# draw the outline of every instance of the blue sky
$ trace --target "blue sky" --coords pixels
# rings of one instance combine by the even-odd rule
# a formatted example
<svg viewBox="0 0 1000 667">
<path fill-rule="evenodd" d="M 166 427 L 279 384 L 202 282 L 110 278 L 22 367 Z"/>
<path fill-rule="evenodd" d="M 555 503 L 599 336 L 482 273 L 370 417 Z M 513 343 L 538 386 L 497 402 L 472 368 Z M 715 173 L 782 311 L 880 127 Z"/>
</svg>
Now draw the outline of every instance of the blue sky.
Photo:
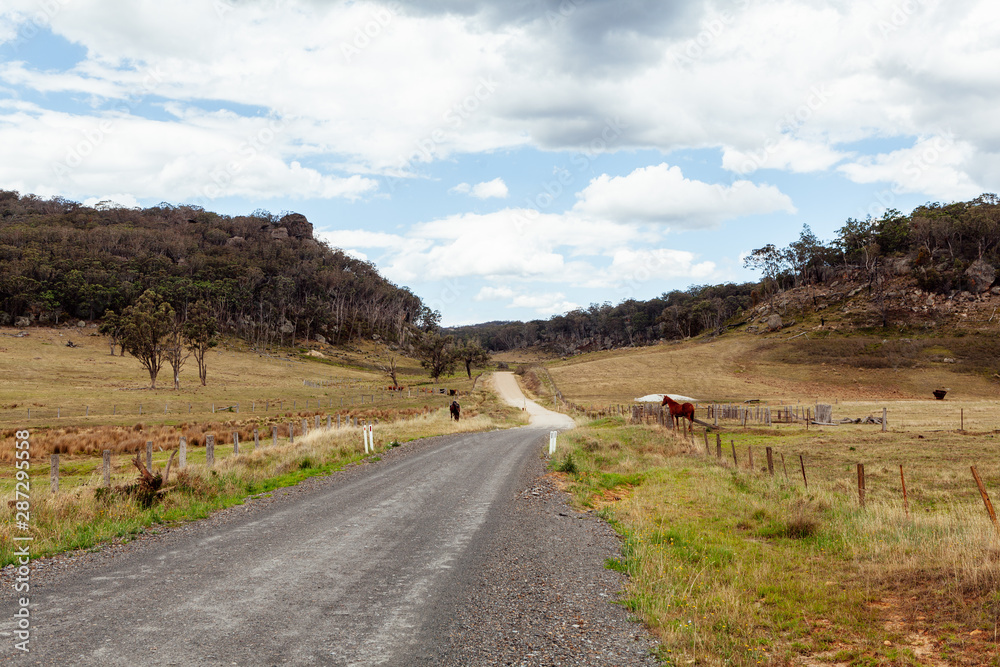
<svg viewBox="0 0 1000 667">
<path fill-rule="evenodd" d="M 767 243 L 789 244 L 807 223 L 821 239 L 831 239 L 846 219 L 995 192 L 1000 174 L 1000 8 L 987 1 L 720 0 L 666 3 L 650 0 L 418 0 L 412 2 L 226 1 L 7 0 L 0 10 L 0 188 L 91 203 L 110 201 L 122 206 L 193 203 L 224 213 L 301 211 L 329 243 L 375 263 L 392 282 L 409 287 L 452 324 L 545 317 L 589 304 L 650 297 L 695 284 L 756 279 L 741 266 L 745 254 Z"/>
</svg>

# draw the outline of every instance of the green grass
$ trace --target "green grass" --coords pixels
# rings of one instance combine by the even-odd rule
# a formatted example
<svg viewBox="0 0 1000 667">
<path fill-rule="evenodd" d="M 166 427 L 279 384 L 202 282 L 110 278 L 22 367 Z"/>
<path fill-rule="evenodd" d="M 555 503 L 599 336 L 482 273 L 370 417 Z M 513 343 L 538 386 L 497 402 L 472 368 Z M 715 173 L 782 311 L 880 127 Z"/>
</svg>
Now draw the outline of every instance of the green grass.
<svg viewBox="0 0 1000 667">
<path fill-rule="evenodd" d="M 32 465 L 30 530 L 33 537 L 30 554 L 35 558 L 77 549 L 87 549 L 115 539 L 128 539 L 155 526 L 203 518 L 218 510 L 243 503 L 247 498 L 291 486 L 311 477 L 329 474 L 365 458 L 359 428 L 312 431 L 309 435 L 296 437 L 294 443 L 282 438 L 277 445 L 253 449 L 242 445 L 239 456 L 232 455 L 232 447 L 217 446 L 215 467 L 205 467 L 205 447 L 189 449 L 188 465 L 184 470 L 173 469 L 162 501 L 145 510 L 132 499 L 115 493 L 105 500 L 94 496 L 100 482 L 96 470 L 99 460 L 72 461 L 73 474 L 62 477 L 60 493 L 52 494 L 48 491 L 48 467 Z M 523 418 L 521 411 L 501 405 L 491 393 L 479 392 L 464 398 L 466 418 L 454 423 L 445 408 L 404 421 L 380 424 L 375 430 L 377 452 L 400 445 L 400 441 L 441 434 L 477 431 L 520 425 Z M 0 567 L 15 562 L 13 535 L 17 534 L 14 508 L 0 505 Z M 112 485 L 136 479 L 135 469 L 118 473 Z M 161 471 L 169 453 L 156 452 L 153 468 Z M 373 461 L 381 459 L 377 454 L 368 458 Z"/>
<path fill-rule="evenodd" d="M 1000 608 L 995 586 L 1000 577 L 990 554 L 997 552 L 990 525 L 974 502 L 956 497 L 946 510 L 921 509 L 921 515 L 907 519 L 897 501 L 875 495 L 865 511 L 834 480 L 818 475 L 807 489 L 791 475 L 787 482 L 779 466 L 778 476 L 719 463 L 715 456 L 706 457 L 700 440 L 694 447 L 659 428 L 601 421 L 563 435 L 561 452 L 551 463 L 556 470 L 572 459 L 576 470 L 564 474 L 577 504 L 598 509 L 622 537 L 622 557 L 607 560 L 604 566 L 630 576 L 621 602 L 652 629 L 663 643 L 659 657 L 667 664 L 749 665 L 794 663 L 805 655 L 814 661 L 867 665 L 917 664 L 910 641 L 917 631 L 886 628 L 886 615 L 898 614 L 927 631 L 953 624 L 958 629 L 941 649 L 942 657 L 968 656 L 992 650 L 969 633 L 979 627 L 989 639 Z M 774 434 L 747 432 L 739 442 L 779 444 Z M 878 458 L 877 443 L 868 443 L 868 453 Z M 882 445 L 896 446 L 890 436 Z"/>
</svg>

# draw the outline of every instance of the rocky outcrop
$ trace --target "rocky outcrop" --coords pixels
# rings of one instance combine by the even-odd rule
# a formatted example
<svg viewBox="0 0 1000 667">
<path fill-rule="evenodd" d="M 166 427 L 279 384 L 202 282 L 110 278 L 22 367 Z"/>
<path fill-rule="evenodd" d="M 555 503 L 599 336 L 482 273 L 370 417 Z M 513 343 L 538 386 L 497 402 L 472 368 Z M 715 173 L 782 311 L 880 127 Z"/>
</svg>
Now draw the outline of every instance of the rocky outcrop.
<svg viewBox="0 0 1000 667">
<path fill-rule="evenodd" d="M 974 294 L 980 294 L 990 289 L 996 278 L 996 271 L 995 267 L 982 259 L 978 259 L 969 266 L 965 273 L 970 292 Z"/>
<path fill-rule="evenodd" d="M 292 213 L 282 217 L 279 221 L 279 226 L 285 228 L 289 236 L 299 239 L 313 239 L 313 226 L 304 215 L 296 213 Z"/>
</svg>

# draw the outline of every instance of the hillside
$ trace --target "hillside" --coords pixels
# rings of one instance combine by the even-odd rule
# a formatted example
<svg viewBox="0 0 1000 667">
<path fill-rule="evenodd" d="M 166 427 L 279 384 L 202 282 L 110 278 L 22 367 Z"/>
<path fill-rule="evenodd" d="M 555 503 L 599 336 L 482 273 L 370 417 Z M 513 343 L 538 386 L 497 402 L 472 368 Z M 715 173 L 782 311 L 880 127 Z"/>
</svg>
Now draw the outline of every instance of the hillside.
<svg viewBox="0 0 1000 667">
<path fill-rule="evenodd" d="M 780 316 L 836 307 L 843 310 L 835 317 L 841 328 L 879 328 L 887 336 L 904 330 L 929 332 L 943 325 L 964 330 L 979 319 L 981 310 L 995 308 L 997 268 L 1000 264 L 1000 198 L 991 193 L 966 202 L 925 204 L 906 215 L 890 208 L 879 219 L 848 219 L 832 241 L 820 241 L 805 224 L 798 239 L 783 247 L 768 242 L 745 257 L 745 267 L 761 272 L 760 283 L 694 285 L 685 290 L 674 290 L 645 301 L 627 299 L 618 304 L 595 304 L 544 320 L 525 322 L 495 322 L 453 329 L 461 339 L 478 339 L 488 350 L 499 351 L 538 347 L 560 356 L 687 339 L 706 334 L 717 334 L 776 310 Z M 801 298 L 788 295 L 798 287 L 808 288 Z M 821 311 L 816 320 L 822 324 L 828 317 Z"/>
<path fill-rule="evenodd" d="M 292 343 L 294 338 L 312 339 L 318 335 L 339 344 L 365 336 L 397 341 L 405 337 L 409 325 L 419 320 L 425 309 L 416 295 L 383 279 L 372 264 L 358 260 L 313 238 L 313 225 L 301 214 L 276 215 L 260 210 L 244 216 L 224 216 L 193 206 L 161 205 L 144 209 L 89 207 L 60 198 L 46 199 L 0 190 L 0 325 L 54 324 L 99 318 L 108 309 L 120 312 L 151 287 L 168 299 L 179 314 L 198 299 L 208 302 L 223 331 L 241 337 L 256 348 Z"/>
</svg>

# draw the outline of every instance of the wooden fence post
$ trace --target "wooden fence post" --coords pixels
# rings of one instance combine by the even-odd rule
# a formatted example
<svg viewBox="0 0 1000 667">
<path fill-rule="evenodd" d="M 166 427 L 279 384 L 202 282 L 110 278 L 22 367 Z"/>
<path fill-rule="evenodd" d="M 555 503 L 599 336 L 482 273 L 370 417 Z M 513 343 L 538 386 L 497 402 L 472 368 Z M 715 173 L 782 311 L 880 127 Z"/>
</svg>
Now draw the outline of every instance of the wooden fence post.
<svg viewBox="0 0 1000 667">
<path fill-rule="evenodd" d="M 278 427 L 276 426 L 272 426 L 272 446 L 276 446 L 277 444 L 278 432 Z"/>
<path fill-rule="evenodd" d="M 294 442 L 294 425 L 291 421 L 288 426 L 289 437 L 289 441 L 292 445 Z"/>
<path fill-rule="evenodd" d="M 314 429 L 319 429 L 320 427 L 320 415 L 316 414 L 314 420 Z"/>
<path fill-rule="evenodd" d="M 102 454 L 103 472 L 103 485 L 106 487 L 110 487 L 111 450 L 103 450 Z"/>
<path fill-rule="evenodd" d="M 881 430 L 883 432 L 887 432 L 887 408 L 883 407 Z"/>
<path fill-rule="evenodd" d="M 238 432 L 232 432 L 233 450 L 233 455 L 239 455 L 239 436 Z"/>
<path fill-rule="evenodd" d="M 326 418 L 326 429 L 329 430 L 331 429 L 332 421 L 332 416 L 328 414 Z"/>
<path fill-rule="evenodd" d="M 908 499 L 903 468 L 902 464 L 899 465 L 901 482 L 904 504 L 904 509 L 907 519 L 909 515 L 908 510 Z"/>
<path fill-rule="evenodd" d="M 738 468 L 738 463 L 736 450 L 734 440 L 731 440 L 731 444 L 732 452 L 734 463 L 734 467 Z"/>
<path fill-rule="evenodd" d="M 704 433 L 704 438 L 706 450 L 706 456 L 710 456 L 710 448 L 708 435 L 708 431 L 706 429 Z"/>
<path fill-rule="evenodd" d="M 773 460 L 773 452 L 772 447 L 768 446 L 766 449 L 766 457 L 767 459 L 768 471 L 771 477 L 775 476 L 774 475 Z"/>
<path fill-rule="evenodd" d="M 259 433 L 258 429 L 255 428 L 253 431 L 254 439 L 254 445 L 253 449 L 255 452 L 259 445 Z"/>
<path fill-rule="evenodd" d="M 866 492 L 865 481 L 864 464 L 858 462 L 857 467 L 858 488 L 859 500 L 861 507 L 865 507 L 865 490 Z"/>
<path fill-rule="evenodd" d="M 808 484 L 805 467 L 804 466 L 804 462 L 803 455 L 799 454 L 800 461 L 800 465 L 803 478 L 804 482 L 805 488 L 808 489 Z"/>
<path fill-rule="evenodd" d="M 786 478 L 786 481 L 789 481 L 789 477 L 787 472 L 787 468 L 785 462 L 785 458 L 783 453 L 780 454 L 784 473 Z"/>
<path fill-rule="evenodd" d="M 971 466 L 971 470 L 991 520 L 999 534 L 1000 532 L 1000 525 L 998 522 L 996 514 L 990 499 L 975 466 Z"/>
<path fill-rule="evenodd" d="M 748 456 L 749 468 L 754 471 L 754 463 L 753 459 L 752 446 L 748 444 Z"/>
<path fill-rule="evenodd" d="M 152 453 L 153 445 L 152 441 L 147 441 L 146 446 L 146 466 L 148 471 L 152 472 Z"/>
<path fill-rule="evenodd" d="M 185 436 L 181 436 L 179 440 L 179 469 L 182 469 L 186 467 L 186 457 L 187 441 Z"/>
<path fill-rule="evenodd" d="M 304 436 L 308 434 L 308 420 L 304 418 L 302 420 L 302 435 Z"/>
<path fill-rule="evenodd" d="M 214 454 L 215 436 L 211 434 L 206 435 L 206 463 L 207 467 L 212 467 L 214 464 Z"/>
<path fill-rule="evenodd" d="M 57 493 L 59 490 L 59 454 L 52 454 L 50 461 L 50 489 L 53 494 Z"/>
</svg>

